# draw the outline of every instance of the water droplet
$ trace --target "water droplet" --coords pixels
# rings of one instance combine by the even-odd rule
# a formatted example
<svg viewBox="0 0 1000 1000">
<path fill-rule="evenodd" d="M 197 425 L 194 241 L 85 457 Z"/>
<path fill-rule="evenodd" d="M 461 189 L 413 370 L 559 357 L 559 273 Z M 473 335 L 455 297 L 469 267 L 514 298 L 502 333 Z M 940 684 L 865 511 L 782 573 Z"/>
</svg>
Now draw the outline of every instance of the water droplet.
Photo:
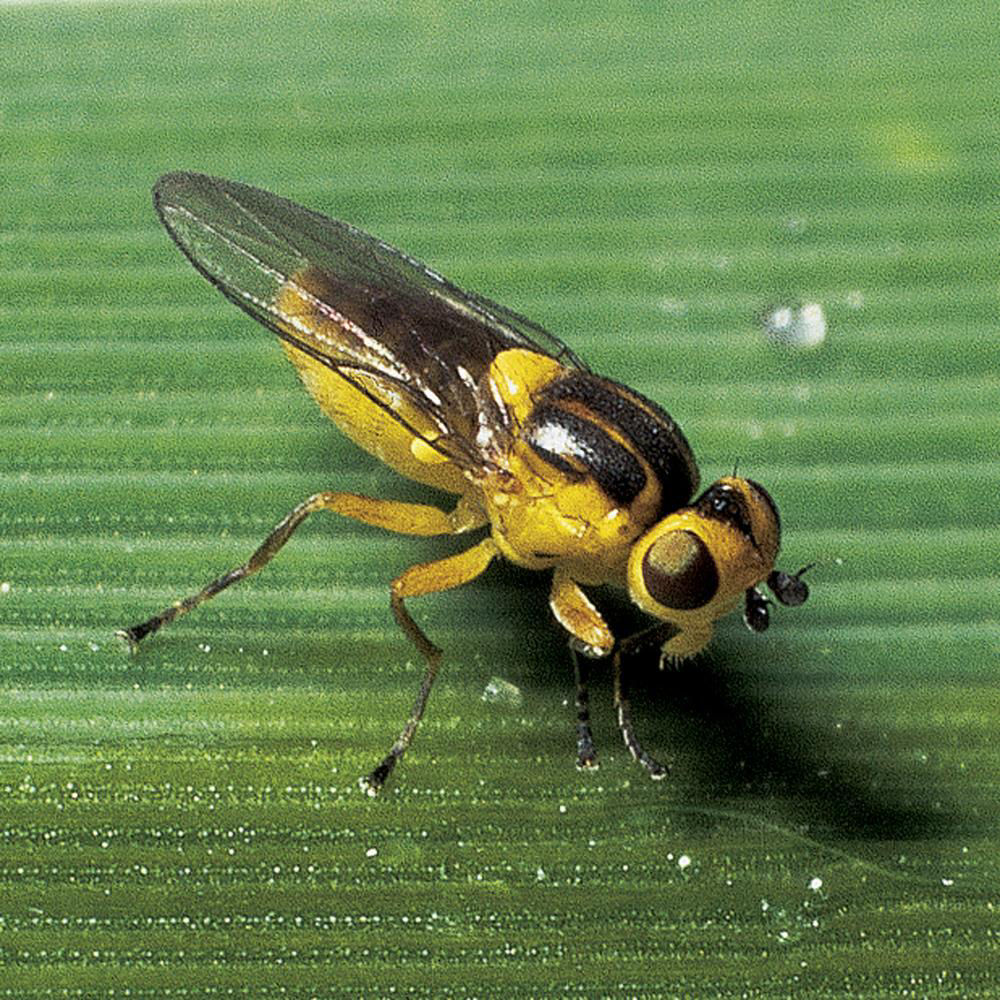
<svg viewBox="0 0 1000 1000">
<path fill-rule="evenodd" d="M 826 336 L 827 324 L 823 307 L 817 303 L 804 303 L 793 305 L 785 304 L 768 307 L 761 315 L 760 321 L 765 334 L 772 342 L 786 346 L 801 348 L 815 347 L 822 343 Z"/>
<path fill-rule="evenodd" d="M 514 706 L 520 706 L 523 701 L 523 695 L 520 688 L 498 676 L 490 678 L 483 691 L 482 700 L 489 703 L 499 703 Z"/>
</svg>

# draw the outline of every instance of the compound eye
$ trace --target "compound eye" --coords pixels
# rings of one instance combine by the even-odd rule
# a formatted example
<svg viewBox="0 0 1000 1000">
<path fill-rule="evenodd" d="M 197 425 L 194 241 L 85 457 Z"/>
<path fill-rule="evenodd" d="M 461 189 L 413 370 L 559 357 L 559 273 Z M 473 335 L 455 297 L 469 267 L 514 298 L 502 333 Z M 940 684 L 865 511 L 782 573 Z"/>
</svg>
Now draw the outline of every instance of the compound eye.
<svg viewBox="0 0 1000 1000">
<path fill-rule="evenodd" d="M 718 571 L 712 556 L 702 539 L 691 532 L 681 530 L 668 532 L 655 540 L 642 558 L 642 579 L 647 592 L 659 604 L 669 609 L 689 610 L 701 607 L 709 602 L 716 594 L 719 584 Z"/>
</svg>

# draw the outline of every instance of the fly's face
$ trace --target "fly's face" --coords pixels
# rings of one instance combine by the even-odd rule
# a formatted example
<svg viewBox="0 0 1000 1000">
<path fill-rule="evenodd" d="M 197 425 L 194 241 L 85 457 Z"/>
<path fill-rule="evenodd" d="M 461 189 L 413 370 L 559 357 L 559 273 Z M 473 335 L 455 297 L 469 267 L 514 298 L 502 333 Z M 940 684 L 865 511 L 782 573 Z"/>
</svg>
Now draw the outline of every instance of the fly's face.
<svg viewBox="0 0 1000 1000">
<path fill-rule="evenodd" d="M 714 622 L 734 608 L 742 596 L 746 602 L 745 620 L 753 631 L 764 631 L 768 623 L 767 600 L 755 588 L 766 579 L 779 600 L 787 604 L 803 603 L 809 593 L 799 574 L 793 576 L 773 570 L 780 543 L 780 520 L 776 506 L 766 490 L 753 480 L 726 476 L 710 486 L 691 506 L 682 508 L 659 522 L 636 543 L 630 554 L 627 574 L 629 591 L 634 602 L 653 617 L 673 623 L 679 631 L 662 646 L 667 657 L 682 658 L 698 653 L 711 638 Z"/>
</svg>

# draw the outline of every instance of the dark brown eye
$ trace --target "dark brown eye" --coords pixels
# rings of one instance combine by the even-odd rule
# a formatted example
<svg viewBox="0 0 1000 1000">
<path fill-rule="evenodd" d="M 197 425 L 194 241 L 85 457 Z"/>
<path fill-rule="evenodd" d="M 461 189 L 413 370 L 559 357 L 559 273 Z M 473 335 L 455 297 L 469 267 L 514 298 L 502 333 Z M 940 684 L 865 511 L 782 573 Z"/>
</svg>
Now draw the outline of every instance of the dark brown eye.
<svg viewBox="0 0 1000 1000">
<path fill-rule="evenodd" d="M 689 610 L 702 607 L 715 596 L 719 584 L 718 571 L 711 554 L 702 539 L 690 531 L 669 531 L 654 542 L 643 557 L 642 566 L 643 583 L 651 597 L 665 607 L 680 610 Z"/>
</svg>

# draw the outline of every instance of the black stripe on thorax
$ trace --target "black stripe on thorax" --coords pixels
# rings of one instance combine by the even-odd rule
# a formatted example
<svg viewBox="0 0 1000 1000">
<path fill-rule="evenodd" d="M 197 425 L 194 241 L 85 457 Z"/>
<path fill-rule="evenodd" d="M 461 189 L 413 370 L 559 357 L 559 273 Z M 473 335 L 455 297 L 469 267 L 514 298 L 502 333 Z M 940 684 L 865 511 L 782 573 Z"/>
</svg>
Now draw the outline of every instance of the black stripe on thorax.
<svg viewBox="0 0 1000 1000">
<path fill-rule="evenodd" d="M 587 476 L 592 477 L 604 493 L 616 503 L 627 507 L 646 485 L 646 475 L 641 464 L 631 452 L 596 423 L 552 403 L 541 403 L 534 407 L 523 432 L 523 438 L 537 454 L 572 480 L 581 480 Z"/>
<path fill-rule="evenodd" d="M 687 504 L 698 485 L 698 472 L 689 444 L 680 429 L 665 410 L 634 391 L 613 381 L 580 371 L 572 371 L 544 386 L 539 394 L 538 407 L 573 402 L 587 409 L 598 419 L 614 429 L 651 468 L 660 486 L 663 511 L 672 511 Z M 605 434 L 606 439 L 615 444 L 612 438 Z"/>
</svg>

